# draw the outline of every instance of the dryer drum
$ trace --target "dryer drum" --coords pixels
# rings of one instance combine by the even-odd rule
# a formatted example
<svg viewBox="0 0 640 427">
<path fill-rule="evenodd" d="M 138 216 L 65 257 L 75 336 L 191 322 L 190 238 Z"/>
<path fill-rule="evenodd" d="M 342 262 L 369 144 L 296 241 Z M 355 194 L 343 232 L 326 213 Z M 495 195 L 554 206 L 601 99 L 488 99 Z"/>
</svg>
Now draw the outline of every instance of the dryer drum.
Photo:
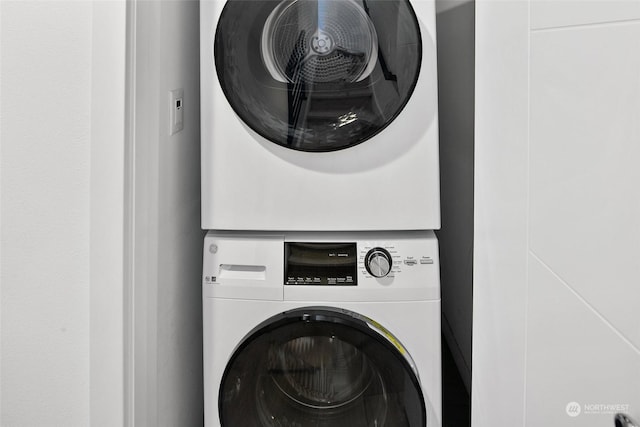
<svg viewBox="0 0 640 427">
<path fill-rule="evenodd" d="M 353 0 L 294 0 L 280 3 L 267 18 L 262 35 L 262 53 L 265 64 L 274 79 L 285 82 L 302 83 L 330 82 L 335 81 L 355 82 L 366 78 L 371 72 L 377 60 L 377 48 L 378 42 L 375 28 L 362 6 Z"/>
<path fill-rule="evenodd" d="M 220 388 L 219 403 L 220 422 L 223 427 L 426 427 L 425 403 L 412 361 L 385 337 L 380 335 L 355 313 L 327 307 L 312 307 L 283 313 L 267 320 L 250 332 L 235 350 L 225 370 Z"/>
<path fill-rule="evenodd" d="M 217 25 L 214 46 L 215 66 L 220 87 L 232 109 L 247 126 L 267 140 L 290 149 L 311 152 L 326 152 L 348 148 L 368 140 L 388 126 L 401 112 L 410 99 L 418 80 L 422 59 L 422 41 L 419 23 L 409 0 L 227 0 Z"/>
</svg>

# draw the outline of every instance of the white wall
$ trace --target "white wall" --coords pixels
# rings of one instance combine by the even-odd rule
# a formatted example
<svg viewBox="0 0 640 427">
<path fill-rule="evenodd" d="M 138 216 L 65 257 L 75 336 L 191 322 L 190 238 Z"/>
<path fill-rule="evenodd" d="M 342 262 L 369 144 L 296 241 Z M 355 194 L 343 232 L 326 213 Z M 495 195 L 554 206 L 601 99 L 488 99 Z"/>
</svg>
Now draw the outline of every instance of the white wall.
<svg viewBox="0 0 640 427">
<path fill-rule="evenodd" d="M 203 421 L 201 276 L 203 234 L 200 227 L 199 5 L 197 1 L 132 2 L 132 62 L 132 92 L 135 116 L 132 174 L 134 178 L 133 211 L 133 311 L 133 385 L 131 421 L 138 426 L 199 426 Z M 184 88 L 184 130 L 169 136 L 169 90 Z"/>
<path fill-rule="evenodd" d="M 528 4 L 524 1 L 476 0 L 476 88 L 475 99 L 474 260 L 472 409 L 472 426 L 478 427 L 523 425 L 524 405 L 525 353 L 527 218 L 528 80 Z"/>
<path fill-rule="evenodd" d="M 474 426 L 517 425 L 612 426 L 615 409 L 598 406 L 610 404 L 640 420 L 640 332 L 636 308 L 640 298 L 638 258 L 640 254 L 640 203 L 637 197 L 640 125 L 640 58 L 640 1 L 603 2 L 593 1 L 496 2 L 480 0 L 477 11 L 476 174 L 476 232 L 475 237 L 473 419 Z M 565 408 L 574 401 L 582 412 L 571 418 Z"/>
<path fill-rule="evenodd" d="M 1 1 L 0 10 L 1 69 L 0 176 L 0 279 L 1 305 L 0 424 L 10 426 L 38 426 L 197 425 L 202 422 L 201 298 L 200 287 L 202 234 L 200 230 L 198 4 L 194 1 L 155 2 L 25 1 Z M 168 90 L 180 87 L 185 90 L 185 129 L 172 137 L 168 136 Z"/>
<path fill-rule="evenodd" d="M 640 420 L 640 320 L 637 307 L 640 300 L 640 201 L 638 190 L 640 179 L 640 56 L 634 53 L 640 52 L 640 1 L 568 5 L 556 1 L 549 3 L 532 2 L 530 37 L 529 259 L 526 421 L 528 425 L 539 425 L 541 421 L 567 425 L 600 426 L 612 422 L 610 413 L 587 414 L 586 404 L 629 404 L 628 413 Z M 569 422 L 562 408 L 572 401 L 582 404 L 584 413 Z M 548 358 L 549 351 L 558 355 Z"/>
<path fill-rule="evenodd" d="M 466 387 L 470 392 L 472 356 L 472 305 L 473 285 L 472 281 L 473 263 L 473 173 L 474 136 L 473 131 L 474 79 L 475 3 L 471 0 L 438 0 L 436 4 L 437 12 L 439 119 L 442 227 L 437 233 L 440 245 L 441 263 L 443 326 L 444 335 Z"/>
<path fill-rule="evenodd" d="M 8 426 L 113 426 L 122 423 L 123 352 L 122 343 L 122 170 L 124 139 L 124 3 L 59 2 L 3 1 L 0 5 L 1 66 L 0 71 L 0 291 L 1 295 L 0 376 L 0 424 Z"/>
</svg>

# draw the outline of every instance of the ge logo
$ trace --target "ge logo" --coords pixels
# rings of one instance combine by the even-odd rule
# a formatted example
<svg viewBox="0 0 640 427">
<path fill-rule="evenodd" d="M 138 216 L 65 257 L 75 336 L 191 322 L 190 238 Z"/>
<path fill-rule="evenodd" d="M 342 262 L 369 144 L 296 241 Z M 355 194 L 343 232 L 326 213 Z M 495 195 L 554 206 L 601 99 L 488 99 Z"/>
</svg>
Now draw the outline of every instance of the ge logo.
<svg viewBox="0 0 640 427">
<path fill-rule="evenodd" d="M 581 412 L 581 407 L 579 403 L 575 402 L 569 402 L 566 406 L 566 412 L 568 416 L 573 417 L 577 417 Z"/>
</svg>

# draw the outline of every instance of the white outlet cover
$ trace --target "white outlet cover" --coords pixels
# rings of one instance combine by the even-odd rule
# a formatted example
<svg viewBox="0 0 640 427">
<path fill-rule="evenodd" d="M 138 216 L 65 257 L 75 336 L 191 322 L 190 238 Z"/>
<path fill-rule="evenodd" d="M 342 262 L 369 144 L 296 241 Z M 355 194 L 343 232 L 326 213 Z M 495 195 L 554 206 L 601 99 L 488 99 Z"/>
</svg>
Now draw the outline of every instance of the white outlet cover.
<svg viewBox="0 0 640 427">
<path fill-rule="evenodd" d="M 184 128 L 183 120 L 184 100 L 184 89 L 176 89 L 169 92 L 169 131 L 170 135 L 174 135 L 176 133 L 180 131 Z"/>
</svg>

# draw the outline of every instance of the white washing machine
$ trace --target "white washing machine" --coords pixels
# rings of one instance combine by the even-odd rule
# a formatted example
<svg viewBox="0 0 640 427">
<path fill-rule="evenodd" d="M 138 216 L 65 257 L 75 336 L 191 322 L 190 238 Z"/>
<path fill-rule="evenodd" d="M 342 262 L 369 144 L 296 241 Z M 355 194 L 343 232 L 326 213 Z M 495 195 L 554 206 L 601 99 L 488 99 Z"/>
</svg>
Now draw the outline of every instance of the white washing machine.
<svg viewBox="0 0 640 427">
<path fill-rule="evenodd" d="M 440 227 L 435 8 L 433 0 L 201 0 L 202 228 L 224 230 L 389 230 L 436 229 Z"/>
<path fill-rule="evenodd" d="M 209 232 L 205 238 L 203 283 L 205 427 L 441 427 L 441 362 L 439 266 L 437 241 L 432 231 L 421 232 L 355 233 L 268 233 L 264 234 Z"/>
</svg>

